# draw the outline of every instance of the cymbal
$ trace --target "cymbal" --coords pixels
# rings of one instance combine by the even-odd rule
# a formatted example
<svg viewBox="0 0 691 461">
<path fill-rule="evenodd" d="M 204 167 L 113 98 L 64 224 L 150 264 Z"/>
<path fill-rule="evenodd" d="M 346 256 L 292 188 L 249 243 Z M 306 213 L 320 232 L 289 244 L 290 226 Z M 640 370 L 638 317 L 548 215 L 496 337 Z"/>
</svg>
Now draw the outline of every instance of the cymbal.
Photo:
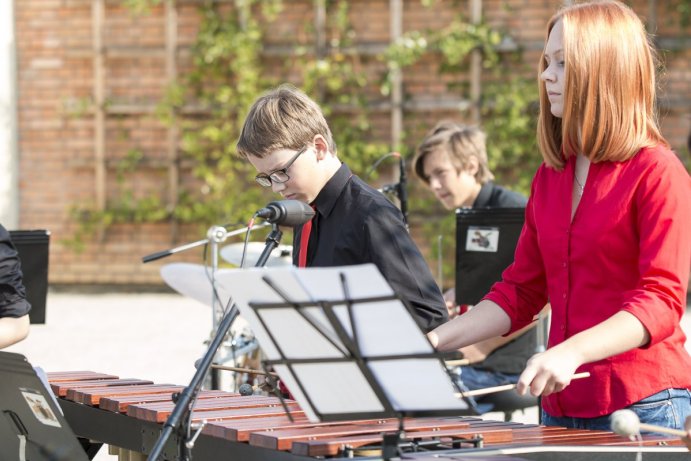
<svg viewBox="0 0 691 461">
<path fill-rule="evenodd" d="M 271 253 L 266 264 L 267 267 L 289 266 L 292 264 L 292 246 L 288 245 L 279 245 Z M 244 243 L 234 243 L 225 246 L 220 249 L 220 255 L 226 261 L 240 267 Z M 265 248 L 265 243 L 261 242 L 248 242 L 244 268 L 254 267 Z"/>
<path fill-rule="evenodd" d="M 163 279 L 169 286 L 181 294 L 191 298 L 209 307 L 213 306 L 213 298 L 211 281 L 209 279 L 211 269 L 200 264 L 186 263 L 171 263 L 161 267 L 160 272 Z M 217 284 L 217 291 L 220 303 L 224 308 L 230 298 L 230 293 Z M 222 268 L 217 270 L 216 276 L 236 269 L 233 269 Z"/>
</svg>

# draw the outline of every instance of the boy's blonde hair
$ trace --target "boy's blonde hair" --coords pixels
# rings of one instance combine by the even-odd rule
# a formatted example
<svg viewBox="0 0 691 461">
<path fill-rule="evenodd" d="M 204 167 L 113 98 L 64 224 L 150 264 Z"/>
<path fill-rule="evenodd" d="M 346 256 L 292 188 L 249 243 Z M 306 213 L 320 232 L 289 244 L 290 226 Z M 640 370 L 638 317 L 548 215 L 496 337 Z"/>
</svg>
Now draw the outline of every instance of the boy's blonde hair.
<svg viewBox="0 0 691 461">
<path fill-rule="evenodd" d="M 413 169 L 418 178 L 429 185 L 429 179 L 424 172 L 424 158 L 431 153 L 439 149 L 444 149 L 458 172 L 468 169 L 470 157 L 476 157 L 478 164 L 478 170 L 475 175 L 476 182 L 483 184 L 495 178 L 488 167 L 486 148 L 486 134 L 477 127 L 460 125 L 450 121 L 441 121 L 431 130 L 421 143 L 413 160 Z"/>
<path fill-rule="evenodd" d="M 277 150 L 284 149 L 301 149 L 312 141 L 317 134 L 322 135 L 326 140 L 331 152 L 336 155 L 336 148 L 331 131 L 319 106 L 305 94 L 292 85 L 284 84 L 258 98 L 253 104 L 246 118 L 237 143 L 237 150 L 239 155 L 246 158 L 250 156 L 262 158 Z"/>
</svg>

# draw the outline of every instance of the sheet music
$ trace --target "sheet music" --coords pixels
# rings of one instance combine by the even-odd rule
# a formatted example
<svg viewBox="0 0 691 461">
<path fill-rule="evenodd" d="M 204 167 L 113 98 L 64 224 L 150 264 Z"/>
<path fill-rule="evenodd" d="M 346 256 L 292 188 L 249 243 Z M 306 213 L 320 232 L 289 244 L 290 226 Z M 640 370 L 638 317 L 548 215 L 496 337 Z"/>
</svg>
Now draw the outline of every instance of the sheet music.
<svg viewBox="0 0 691 461">
<path fill-rule="evenodd" d="M 397 411 L 468 410 L 467 403 L 454 397 L 455 389 L 440 360 L 433 356 L 422 358 L 401 358 L 415 354 L 432 354 L 434 350 L 403 303 L 397 299 L 363 302 L 367 298 L 392 297 L 394 293 L 374 264 L 324 268 L 302 268 L 288 267 L 247 269 L 221 274 L 217 279 L 234 298 L 242 315 L 249 322 L 268 360 L 314 360 L 320 363 L 297 363 L 275 366 L 276 371 L 311 420 L 318 421 L 318 415 L 344 415 L 358 413 L 382 413 L 384 406 L 372 388 L 372 380 L 382 387 L 389 401 Z M 321 305 L 297 308 L 294 304 L 283 307 L 261 307 L 264 303 L 286 303 L 264 279 L 267 279 L 293 303 L 326 303 Z M 357 348 L 366 361 L 358 364 L 348 349 L 354 331 L 346 299 L 351 300 L 352 318 L 357 334 Z M 334 327 L 324 311 L 331 307 L 338 323 Z M 346 344 L 339 338 L 336 328 L 342 328 L 346 336 Z M 340 277 L 345 277 L 347 287 L 345 291 Z"/>
</svg>

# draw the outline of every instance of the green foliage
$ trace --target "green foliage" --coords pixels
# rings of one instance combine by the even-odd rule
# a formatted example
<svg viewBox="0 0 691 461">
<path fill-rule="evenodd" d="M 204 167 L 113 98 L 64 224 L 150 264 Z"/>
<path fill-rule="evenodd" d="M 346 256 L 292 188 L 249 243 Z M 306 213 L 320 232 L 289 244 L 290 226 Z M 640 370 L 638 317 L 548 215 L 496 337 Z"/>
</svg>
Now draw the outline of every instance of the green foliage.
<svg viewBox="0 0 691 461">
<path fill-rule="evenodd" d="M 134 15 L 148 14 L 152 8 L 157 6 L 161 4 L 162 0 L 123 0 L 123 5 L 131 11 Z"/>
<path fill-rule="evenodd" d="M 519 52 L 515 52 L 513 56 L 503 56 L 496 50 L 503 38 L 502 34 L 485 24 L 471 24 L 459 16 L 443 29 L 434 31 L 410 31 L 390 47 L 384 55 L 389 71 L 383 86 L 383 93 L 388 93 L 392 74 L 415 64 L 427 53 L 436 53 L 440 55 L 438 73 L 457 75 L 468 68 L 469 55 L 478 49 L 482 57 L 483 75 L 482 96 L 479 107 L 481 116 L 480 125 L 487 134 L 487 147 L 490 167 L 495 174 L 497 183 L 505 185 L 514 190 L 527 194 L 532 176 L 541 160 L 536 143 L 536 110 L 538 98 L 537 85 L 534 78 L 523 78 L 515 76 Z M 410 203 L 412 213 L 426 217 L 420 223 L 422 237 L 425 242 L 431 242 L 431 261 L 442 259 L 442 278 L 445 285 L 452 286 L 454 278 L 455 218 L 454 214 L 442 208 L 433 196 L 418 185 L 413 186 Z M 470 97 L 468 86 L 456 84 L 450 89 L 468 101 Z M 412 140 L 409 149 L 412 153 L 419 140 Z"/>
<path fill-rule="evenodd" d="M 75 205 L 70 208 L 69 213 L 72 220 L 78 223 L 77 229 L 70 238 L 63 239 L 62 243 L 76 251 L 83 251 L 85 240 L 96 233 L 102 231 L 115 224 L 132 223 L 159 222 L 169 218 L 169 214 L 159 197 L 153 196 L 136 197 L 130 176 L 140 168 L 144 155 L 140 149 L 130 149 L 122 161 L 117 163 L 115 168 L 116 188 L 115 198 L 110 202 L 105 210 L 100 210 L 93 204 L 85 204 Z"/>
<path fill-rule="evenodd" d="M 498 60 L 498 55 L 495 48 L 501 41 L 501 34 L 484 24 L 471 24 L 460 18 L 455 20 L 438 34 L 437 45 L 444 58 L 444 65 L 452 67 L 455 67 L 462 63 L 471 52 L 477 49 L 481 51 L 484 67 L 490 68 L 497 64 Z"/>
<path fill-rule="evenodd" d="M 487 134 L 487 150 L 490 169 L 494 172 L 498 184 L 505 185 L 518 192 L 528 195 L 532 178 L 542 160 L 537 146 L 536 133 L 536 124 L 538 113 L 538 88 L 534 78 L 511 77 L 486 85 L 483 92 L 483 103 L 481 107 L 482 125 Z M 502 72 L 499 67 L 496 72 Z"/>
<path fill-rule="evenodd" d="M 680 0 L 676 6 L 675 11 L 678 16 L 680 24 L 683 28 L 688 28 L 691 23 L 691 0 Z M 671 1 L 669 7 L 675 6 Z"/>
<path fill-rule="evenodd" d="M 339 154 L 356 174 L 360 174 L 379 157 L 388 152 L 390 148 L 388 144 L 371 140 L 370 132 L 372 127 L 367 114 L 367 100 L 365 96 L 365 90 L 368 83 L 360 56 L 356 53 L 352 52 L 355 34 L 349 22 L 348 16 L 349 6 L 346 0 L 335 1 L 336 13 L 329 15 L 328 28 L 332 38 L 329 42 L 329 52 L 324 56 L 312 56 L 303 51 L 296 67 L 302 71 L 302 89 L 319 103 L 330 125 Z"/>
<path fill-rule="evenodd" d="M 320 104 L 330 123 L 340 155 L 357 174 L 362 174 L 378 159 L 391 150 L 390 142 L 374 138 L 368 114 L 366 59 L 354 51 L 357 37 L 349 18 L 349 2 L 342 0 L 326 0 L 329 39 L 327 49 L 315 51 L 313 41 L 296 45 L 292 59 L 285 59 L 282 70 L 267 72 L 263 52 L 266 28 L 271 27 L 284 5 L 280 0 L 246 0 L 233 3 L 203 2 L 199 8 L 202 21 L 191 51 L 193 67 L 168 88 L 155 114 L 165 125 L 178 128 L 183 166 L 189 166 L 193 182 L 182 189 L 175 207 L 169 210 L 159 197 L 135 198 L 128 173 L 144 160 L 140 151 L 134 150 L 114 170 L 119 189 L 117 198 L 109 201 L 105 210 L 95 211 L 93 207 L 75 208 L 74 214 L 88 230 L 118 222 L 154 222 L 172 219 L 206 226 L 220 222 L 240 222 L 273 197 L 271 193 L 256 186 L 253 181 L 254 171 L 250 164 L 236 155 L 235 146 L 246 112 L 253 101 L 265 91 L 282 82 L 280 75 L 286 75 Z M 497 80 L 496 85 L 485 85 L 482 103 L 483 124 L 489 135 L 489 147 L 494 169 L 522 189 L 532 171 L 524 174 L 522 168 L 530 155 L 535 157 L 534 132 L 527 109 L 535 96 L 531 86 L 516 79 L 505 79 L 502 57 L 495 49 L 503 36 L 486 24 L 470 24 L 459 16 L 442 30 L 408 32 L 377 58 L 386 62 L 387 70 L 382 77 L 382 96 L 390 95 L 392 73 L 402 71 L 430 53 L 441 57 L 438 72 L 460 74 L 472 50 L 481 50 L 484 70 Z M 432 209 L 445 219 L 434 219 L 428 233 L 443 231 L 445 236 L 453 238 L 451 214 L 440 210 L 433 197 L 422 192 L 411 195 L 411 211 Z M 128 0 L 128 4 L 137 14 L 157 5 L 161 0 Z M 408 145 L 392 146 L 410 154 L 419 140 L 411 139 Z M 304 37 L 312 37 L 314 25 L 306 21 Z M 453 91 L 467 98 L 466 89 L 453 87 Z M 422 0 L 424 4 L 433 6 L 436 1 Z"/>
<path fill-rule="evenodd" d="M 261 63 L 262 31 L 258 18 L 250 13 L 253 2 L 247 1 L 242 4 L 244 10 L 221 11 L 216 5 L 204 5 L 200 9 L 203 20 L 192 50 L 194 66 L 191 72 L 182 78 L 182 84 L 173 86 L 169 92 L 168 109 L 161 112 L 175 113 L 180 106 L 190 102 L 205 109 L 205 115 L 197 118 L 178 118 L 181 130 L 181 145 L 184 159 L 190 160 L 193 175 L 199 185 L 196 191 L 184 191 L 174 212 L 175 218 L 188 222 L 200 222 L 206 226 L 219 220 L 236 221 L 238 216 L 250 216 L 257 203 L 263 202 L 262 191 L 248 183 L 250 176 L 249 164 L 235 154 L 235 145 L 247 108 L 273 82 L 263 77 L 265 73 Z M 273 11 L 265 20 L 275 17 Z"/>
</svg>

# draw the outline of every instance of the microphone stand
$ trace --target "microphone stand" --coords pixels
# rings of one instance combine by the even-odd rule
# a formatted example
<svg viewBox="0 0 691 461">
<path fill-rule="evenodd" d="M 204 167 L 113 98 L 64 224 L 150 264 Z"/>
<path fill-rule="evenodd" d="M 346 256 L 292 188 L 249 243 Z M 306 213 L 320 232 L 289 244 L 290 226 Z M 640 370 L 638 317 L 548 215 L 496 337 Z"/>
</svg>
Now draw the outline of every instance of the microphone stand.
<svg viewBox="0 0 691 461">
<path fill-rule="evenodd" d="M 266 240 L 266 244 L 264 249 L 257 261 L 254 267 L 263 267 L 266 263 L 272 251 L 277 248 L 279 244 L 282 237 L 282 232 L 277 224 L 273 224 L 271 233 L 267 236 Z"/>
<path fill-rule="evenodd" d="M 400 210 L 403 216 L 404 225 L 408 228 L 408 212 L 407 181 L 407 176 L 405 168 L 405 161 L 402 155 L 399 158 L 399 183 L 388 184 L 377 190 L 384 194 L 393 194 L 395 193 L 399 200 L 400 204 Z"/>
<path fill-rule="evenodd" d="M 400 209 L 403 216 L 404 223 L 408 228 L 408 210 L 407 187 L 406 189 L 407 181 L 407 177 L 405 165 L 405 160 L 402 154 L 399 158 L 399 181 L 396 187 L 397 192 L 400 203 Z"/>
<path fill-rule="evenodd" d="M 199 363 L 197 369 L 188 386 L 180 393 L 174 395 L 175 406 L 165 423 L 159 437 L 148 456 L 147 461 L 157 461 L 173 431 L 180 428 L 180 422 L 184 421 L 185 434 L 178 434 L 178 459 L 182 461 L 191 461 L 191 450 L 205 423 L 203 421 L 200 426 L 194 427 L 191 421 L 192 417 L 192 407 L 201 388 L 205 376 L 208 372 L 216 352 L 239 313 L 238 307 L 234 303 L 225 313 L 219 324 L 216 332 L 205 354 Z M 272 231 L 266 239 L 266 246 L 255 266 L 260 267 L 264 266 L 272 250 L 277 247 L 282 237 L 282 232 L 277 224 L 272 224 Z M 191 434 L 193 428 L 195 433 Z"/>
</svg>

